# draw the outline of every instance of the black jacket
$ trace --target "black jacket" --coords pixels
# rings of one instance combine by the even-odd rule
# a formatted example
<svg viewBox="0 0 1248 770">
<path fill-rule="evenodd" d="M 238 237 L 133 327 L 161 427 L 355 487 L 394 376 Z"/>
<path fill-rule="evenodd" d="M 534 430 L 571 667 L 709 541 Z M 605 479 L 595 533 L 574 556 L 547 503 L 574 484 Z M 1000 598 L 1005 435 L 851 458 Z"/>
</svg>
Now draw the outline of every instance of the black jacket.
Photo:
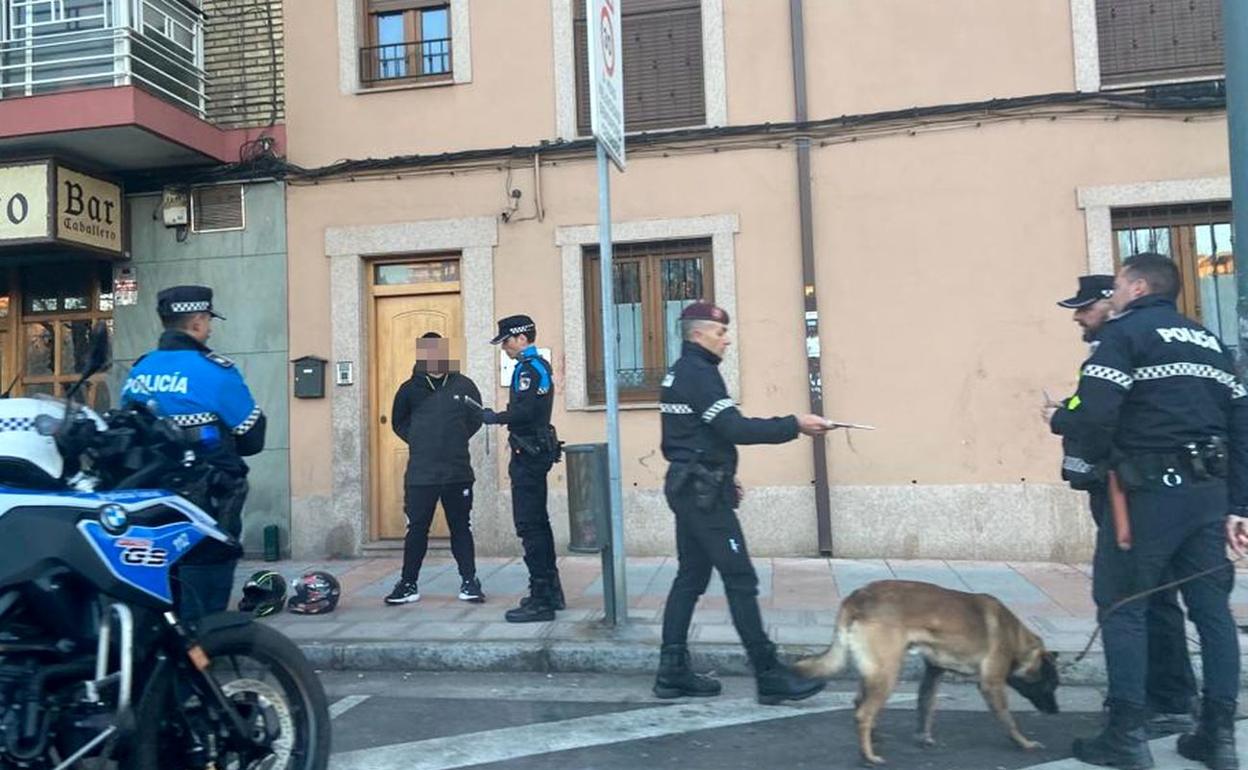
<svg viewBox="0 0 1248 770">
<path fill-rule="evenodd" d="M 721 359 L 698 344 L 686 341 L 682 347 L 682 355 L 668 372 L 662 383 L 660 406 L 663 456 L 670 462 L 697 461 L 709 466 L 725 468 L 735 474 L 738 458 L 736 444 L 780 444 L 794 439 L 799 435 L 796 417 L 750 418 L 744 417 L 729 396 L 718 368 Z"/>
<path fill-rule="evenodd" d="M 1152 294 L 1136 300 L 1120 315 L 1104 324 L 1094 351 L 1082 369 L 1078 389 L 1065 410 L 1054 415 L 1053 432 L 1073 437 L 1087 447 L 1088 461 L 1095 462 L 1107 457 L 1115 450 L 1127 456 L 1179 452 L 1187 442 L 1204 442 L 1215 436 L 1226 440 L 1229 447 L 1229 475 L 1230 506 L 1234 512 L 1248 512 L 1248 392 L 1236 377 L 1231 357 L 1213 333 L 1180 314 L 1172 301 Z"/>
<path fill-rule="evenodd" d="M 412 378 L 402 384 L 396 394 L 391 413 L 393 431 L 409 445 L 409 458 L 405 476 L 405 485 L 412 486 L 470 483 L 475 480 L 468 445 L 469 440 L 482 425 L 481 394 L 473 382 L 466 376 L 453 372 L 440 379 L 414 369 Z M 477 404 L 466 402 L 465 396 Z"/>
</svg>

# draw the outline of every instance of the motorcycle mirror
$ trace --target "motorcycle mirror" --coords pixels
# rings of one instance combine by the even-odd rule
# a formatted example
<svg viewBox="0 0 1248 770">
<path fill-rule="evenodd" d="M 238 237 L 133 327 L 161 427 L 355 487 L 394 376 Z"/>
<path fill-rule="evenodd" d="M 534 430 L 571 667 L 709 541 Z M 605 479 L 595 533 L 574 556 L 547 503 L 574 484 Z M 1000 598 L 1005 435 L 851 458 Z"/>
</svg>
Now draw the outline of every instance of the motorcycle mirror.
<svg viewBox="0 0 1248 770">
<path fill-rule="evenodd" d="M 39 435 L 46 436 L 55 436 L 63 424 L 62 420 L 47 414 L 38 414 L 34 420 L 34 428 Z"/>
<path fill-rule="evenodd" d="M 86 366 L 79 380 L 72 385 L 66 393 L 67 401 L 72 399 L 90 377 L 106 368 L 109 363 L 111 348 L 107 324 L 99 320 L 92 329 L 89 338 L 89 347 Z"/>
</svg>

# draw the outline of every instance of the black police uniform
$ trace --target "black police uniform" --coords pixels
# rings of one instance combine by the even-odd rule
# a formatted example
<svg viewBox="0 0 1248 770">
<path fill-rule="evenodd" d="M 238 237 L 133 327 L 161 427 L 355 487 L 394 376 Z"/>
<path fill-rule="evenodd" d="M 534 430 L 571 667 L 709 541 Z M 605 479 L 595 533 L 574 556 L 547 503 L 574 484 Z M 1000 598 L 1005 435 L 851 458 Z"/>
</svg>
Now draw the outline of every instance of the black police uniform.
<svg viewBox="0 0 1248 770">
<path fill-rule="evenodd" d="M 758 581 L 737 515 L 737 444 L 781 444 L 799 437 L 797 417 L 746 418 L 729 396 L 718 368 L 721 358 L 695 342 L 684 341 L 681 355 L 662 381 L 660 405 L 663 455 L 669 463 L 664 485 L 665 498 L 675 515 L 678 570 L 667 598 L 662 629 L 663 656 L 655 690 L 662 698 L 665 689 L 673 694 L 713 694 L 680 689 L 681 675 L 688 671 L 687 635 L 698 598 L 706 591 L 713 568 L 720 573 L 734 625 L 758 675 L 760 698 L 801 698 L 818 692 L 822 684 L 800 682 L 775 659 L 775 647 L 768 639 L 757 602 Z M 682 320 L 712 320 L 726 324 L 729 316 L 719 308 L 691 306 L 682 315 Z"/>
<path fill-rule="evenodd" d="M 1197 690 L 1188 648 L 1184 612 L 1178 601 L 1178 587 L 1149 595 L 1146 619 L 1148 646 L 1146 693 L 1148 709 L 1156 715 L 1168 715 L 1169 719 L 1189 718 Z M 1059 409 L 1053 415 L 1051 426 L 1054 433 L 1062 436 L 1063 457 L 1061 475 L 1073 489 L 1087 491 L 1092 519 L 1097 527 L 1109 526 L 1109 501 L 1106 481 L 1107 459 L 1094 463 L 1088 460 L 1089 449 L 1075 436 L 1065 435 L 1073 421 L 1069 409 Z M 1075 309 L 1106 299 L 1113 294 L 1113 275 L 1091 275 L 1079 277 L 1079 290 L 1075 296 L 1057 303 L 1061 307 Z M 1089 345 L 1089 355 L 1096 350 L 1100 329 L 1085 337 Z M 1159 580 L 1163 583 L 1172 582 L 1172 573 L 1166 572 Z"/>
<path fill-rule="evenodd" d="M 1117 548 L 1113 524 L 1099 528 L 1094 565 L 1093 594 L 1101 615 L 1109 679 L 1110 724 L 1105 733 L 1093 741 L 1075 743 L 1076 757 L 1100 759 L 1115 746 L 1147 754 L 1142 729 L 1146 700 L 1147 660 L 1146 602 L 1129 602 L 1110 614 L 1104 611 L 1120 599 L 1157 586 L 1169 568 L 1177 580 L 1228 563 L 1225 554 L 1225 516 L 1248 510 L 1248 392 L 1235 376 L 1231 358 L 1214 335 L 1179 313 L 1172 300 L 1150 294 L 1131 303 L 1124 312 L 1104 325 L 1094 352 L 1082 369 L 1077 393 L 1068 404 L 1062 431 L 1083 443 L 1092 462 L 1107 460 L 1126 488 L 1133 544 L 1127 552 Z M 1228 605 L 1234 574 L 1230 567 L 1182 585 L 1183 597 L 1201 638 L 1204 686 L 1204 713 L 1233 715 L 1239 687 L 1239 655 L 1237 630 Z M 1144 761 L 1138 752 L 1129 761 Z"/>
<path fill-rule="evenodd" d="M 551 364 L 541 357 L 535 345 L 529 344 L 517 359 L 509 389 L 509 400 L 506 412 L 485 411 L 485 424 L 503 424 L 508 426 L 511 455 L 509 466 L 514 524 L 524 552 L 524 560 L 530 576 L 530 595 L 520 607 L 508 612 L 505 618 L 514 622 L 550 620 L 555 609 L 564 609 L 556 561 L 556 554 L 547 501 L 548 494 L 547 475 L 559 456 L 559 446 L 551 424 L 554 391 Z M 536 325 L 529 316 L 519 315 L 500 319 L 498 333 L 491 344 L 497 344 L 510 337 L 528 333 L 536 334 Z"/>
<path fill-rule="evenodd" d="M 210 349 L 182 331 L 166 330 L 160 337 L 157 349 L 139 358 L 132 367 L 121 395 L 122 404 L 135 401 L 155 405 L 158 412 L 189 431 L 196 440 L 196 453 L 217 471 L 208 493 L 207 507 L 223 529 L 237 538 L 241 533 L 241 514 L 247 491 L 247 466 L 242 458 L 263 450 L 267 421 L 233 362 Z M 178 611 L 187 622 L 227 608 L 237 559 L 205 550 L 203 559 L 193 554 L 179 564 L 176 591 Z M 162 319 L 203 312 L 221 318 L 212 308 L 212 289 L 199 286 L 179 286 L 163 290 L 157 294 L 157 310 Z"/>
</svg>

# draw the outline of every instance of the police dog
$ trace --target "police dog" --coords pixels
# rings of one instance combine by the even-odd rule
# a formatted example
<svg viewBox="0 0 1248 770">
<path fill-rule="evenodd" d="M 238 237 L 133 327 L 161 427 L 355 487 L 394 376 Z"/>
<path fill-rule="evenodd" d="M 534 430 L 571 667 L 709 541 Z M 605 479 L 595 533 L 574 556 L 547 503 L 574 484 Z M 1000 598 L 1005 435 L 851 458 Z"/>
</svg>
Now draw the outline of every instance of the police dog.
<svg viewBox="0 0 1248 770">
<path fill-rule="evenodd" d="M 956 591 L 921 582 L 886 580 L 872 583 L 852 593 L 840 606 L 833 643 L 824 654 L 797 661 L 796 670 L 810 677 L 830 677 L 843 669 L 851 655 L 862 679 L 855 703 L 860 748 L 864 761 L 875 766 L 885 761 L 873 749 L 872 732 L 877 716 L 897 682 L 908 648 L 923 656 L 926 666 L 918 697 L 918 741 L 925 746 L 935 745 L 931 733 L 937 685 L 946 670 L 977 677 L 983 698 L 1019 747 L 1030 750 L 1042 747 L 1022 734 L 1008 709 L 1005 685 L 1011 686 L 1043 713 L 1058 713 L 1055 691 L 1059 683 L 1054 653 L 1047 652 L 1042 641 L 994 596 Z"/>
</svg>

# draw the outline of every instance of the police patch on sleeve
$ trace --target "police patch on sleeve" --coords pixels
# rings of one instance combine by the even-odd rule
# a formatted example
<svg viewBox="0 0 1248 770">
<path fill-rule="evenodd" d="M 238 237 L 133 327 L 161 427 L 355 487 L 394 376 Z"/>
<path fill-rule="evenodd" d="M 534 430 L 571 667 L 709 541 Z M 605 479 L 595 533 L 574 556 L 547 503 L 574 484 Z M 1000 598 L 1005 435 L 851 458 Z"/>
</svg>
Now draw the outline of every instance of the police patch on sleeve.
<svg viewBox="0 0 1248 770">
<path fill-rule="evenodd" d="M 517 390 L 521 392 L 527 391 L 531 386 L 531 379 L 528 374 L 523 373 L 518 377 L 517 386 Z"/>
<path fill-rule="evenodd" d="M 207 360 L 224 368 L 230 368 L 234 366 L 234 362 L 230 359 L 215 352 L 207 352 L 204 355 Z"/>
</svg>

